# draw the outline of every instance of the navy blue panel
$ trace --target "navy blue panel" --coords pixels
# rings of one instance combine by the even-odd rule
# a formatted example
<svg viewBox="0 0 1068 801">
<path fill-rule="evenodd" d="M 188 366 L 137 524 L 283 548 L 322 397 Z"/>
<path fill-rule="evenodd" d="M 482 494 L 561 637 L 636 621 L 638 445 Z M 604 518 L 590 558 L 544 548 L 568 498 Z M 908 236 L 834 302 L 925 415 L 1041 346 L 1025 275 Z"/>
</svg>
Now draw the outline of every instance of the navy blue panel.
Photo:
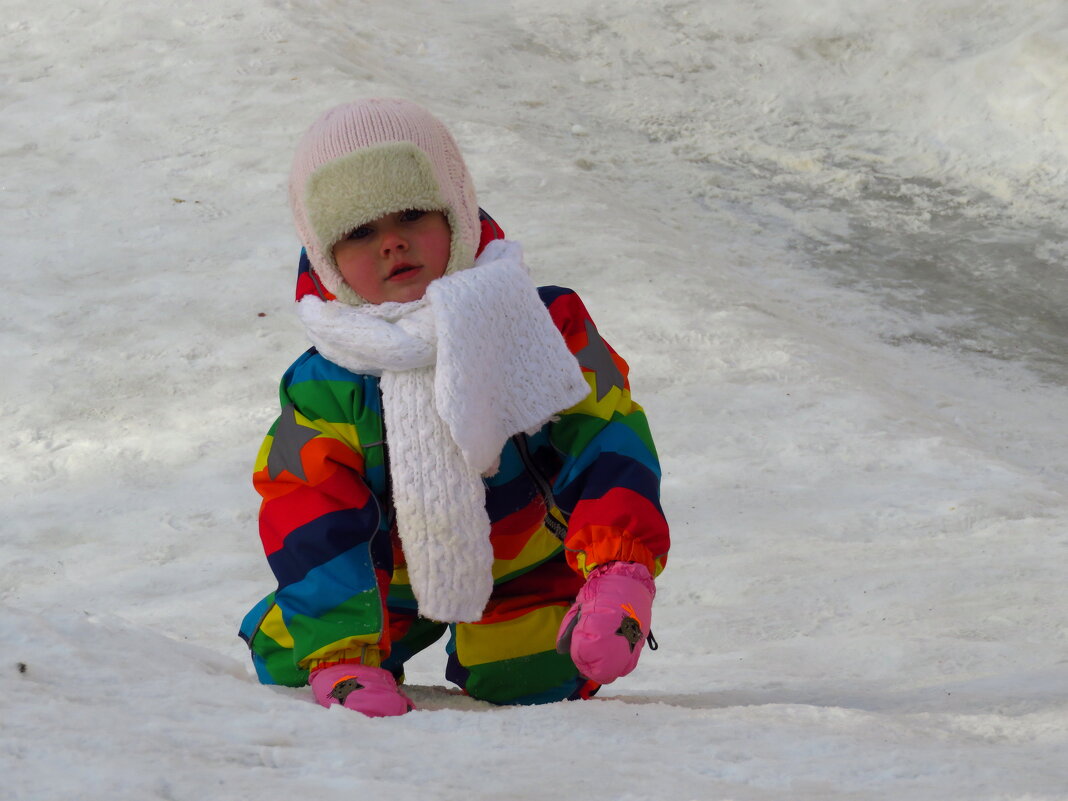
<svg viewBox="0 0 1068 801">
<path fill-rule="evenodd" d="M 586 469 L 573 478 L 566 486 L 556 488 L 555 495 L 558 505 L 570 512 L 580 500 L 601 498 L 610 490 L 617 487 L 631 490 L 646 498 L 660 511 L 658 475 L 639 462 L 629 457 L 611 452 L 604 452 Z"/>
<path fill-rule="evenodd" d="M 308 572 L 328 562 L 352 548 L 366 545 L 377 528 L 379 512 L 376 504 L 372 502 L 361 509 L 340 510 L 323 515 L 291 531 L 286 537 L 282 548 L 268 556 L 268 562 L 278 581 L 280 589 L 303 579 Z"/>
<path fill-rule="evenodd" d="M 537 291 L 544 305 L 548 307 L 558 298 L 565 295 L 574 294 L 572 289 L 551 285 L 546 286 L 538 287 Z"/>
<path fill-rule="evenodd" d="M 528 474 L 524 471 L 510 481 L 500 485 L 488 487 L 486 495 L 486 509 L 491 523 L 495 523 L 507 516 L 527 506 L 538 494 Z"/>
</svg>

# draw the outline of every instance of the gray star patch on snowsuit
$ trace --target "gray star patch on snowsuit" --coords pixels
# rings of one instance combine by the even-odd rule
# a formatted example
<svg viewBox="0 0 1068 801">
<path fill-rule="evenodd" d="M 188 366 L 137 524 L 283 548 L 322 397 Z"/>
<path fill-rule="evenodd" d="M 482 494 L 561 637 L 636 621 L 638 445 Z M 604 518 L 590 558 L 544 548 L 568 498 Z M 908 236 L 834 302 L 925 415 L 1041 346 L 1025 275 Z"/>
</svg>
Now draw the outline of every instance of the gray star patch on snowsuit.
<svg viewBox="0 0 1068 801">
<path fill-rule="evenodd" d="M 588 344 L 578 352 L 576 356 L 581 366 L 594 372 L 597 391 L 597 402 L 601 401 L 613 387 L 624 389 L 624 377 L 613 359 L 609 348 L 599 334 L 591 320 L 587 319 L 585 323 L 585 328 L 588 338 Z"/>
<path fill-rule="evenodd" d="M 305 482 L 307 478 L 300 455 L 303 446 L 321 432 L 300 424 L 296 420 L 295 406 L 291 403 L 283 407 L 268 456 L 267 467 L 270 479 L 276 479 L 284 469 Z"/>
</svg>

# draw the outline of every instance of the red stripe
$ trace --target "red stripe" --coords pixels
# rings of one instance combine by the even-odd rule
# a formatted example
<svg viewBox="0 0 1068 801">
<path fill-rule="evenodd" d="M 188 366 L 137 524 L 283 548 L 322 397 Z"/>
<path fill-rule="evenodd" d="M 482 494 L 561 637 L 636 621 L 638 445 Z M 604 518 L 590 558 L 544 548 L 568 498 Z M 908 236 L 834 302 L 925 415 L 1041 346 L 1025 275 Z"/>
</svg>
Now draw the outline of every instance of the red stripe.
<svg viewBox="0 0 1068 801">
<path fill-rule="evenodd" d="M 668 525 L 653 502 L 638 493 L 626 488 L 613 488 L 600 498 L 580 501 L 569 520 L 568 551 L 585 551 L 588 560 L 598 563 L 615 559 L 630 561 L 646 561 L 633 556 L 646 556 L 654 558 L 666 553 L 669 547 Z M 604 528 L 613 529 L 619 533 L 615 538 L 605 539 Z M 594 530 L 596 536 L 586 535 L 586 526 Z"/>
<path fill-rule="evenodd" d="M 344 510 L 364 508 L 369 501 L 371 493 L 364 483 L 350 471 L 336 467 L 333 475 L 324 479 L 314 486 L 300 485 L 287 494 L 273 498 L 262 505 L 260 516 L 260 532 L 265 552 L 268 556 L 282 548 L 288 533 L 326 514 Z"/>
<path fill-rule="evenodd" d="M 506 238 L 504 232 L 496 222 L 491 219 L 480 219 L 480 239 L 476 253 L 476 257 L 481 254 L 486 245 L 493 240 Z"/>
<path fill-rule="evenodd" d="M 512 559 L 519 555 L 533 533 L 542 523 L 545 513 L 544 504 L 534 501 L 522 509 L 494 523 L 491 529 L 490 537 L 495 559 Z"/>
<path fill-rule="evenodd" d="M 589 314 L 578 295 L 574 292 L 559 296 L 549 305 L 548 309 L 555 325 L 560 330 L 566 341 L 570 350 L 574 352 L 585 346 L 587 339 L 585 328 L 585 321 L 590 318 Z"/>
</svg>

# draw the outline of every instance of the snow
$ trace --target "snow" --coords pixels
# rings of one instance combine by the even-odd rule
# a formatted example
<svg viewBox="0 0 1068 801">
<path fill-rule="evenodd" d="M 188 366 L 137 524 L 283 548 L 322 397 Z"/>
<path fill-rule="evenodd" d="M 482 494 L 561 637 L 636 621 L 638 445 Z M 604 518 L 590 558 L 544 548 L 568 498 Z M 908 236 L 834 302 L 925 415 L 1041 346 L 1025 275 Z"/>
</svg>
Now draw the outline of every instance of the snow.
<svg viewBox="0 0 1068 801">
<path fill-rule="evenodd" d="M 0 316 L 0 414 L 0 774 L 10 799 L 394 798 L 399 799 L 1068 799 L 1068 494 L 1068 197 L 1068 6 L 1060 0 L 831 0 L 813 5 L 785 0 L 594 0 L 351 2 L 268 0 L 151 3 L 7 0 L 1 31 L 0 215 L 6 302 Z M 290 307 L 297 246 L 283 191 L 294 141 L 322 109 L 366 95 L 410 96 L 448 121 L 468 158 L 484 206 L 525 249 L 540 281 L 576 287 L 611 342 L 632 361 L 635 394 L 647 407 L 665 468 L 664 495 L 675 543 L 654 611 L 659 650 L 593 702 L 498 709 L 447 692 L 439 649 L 414 659 L 407 678 L 420 712 L 378 721 L 314 706 L 307 691 L 258 686 L 235 632 L 240 617 L 272 584 L 256 535 L 250 464 L 275 411 L 277 379 L 306 344 Z"/>
</svg>

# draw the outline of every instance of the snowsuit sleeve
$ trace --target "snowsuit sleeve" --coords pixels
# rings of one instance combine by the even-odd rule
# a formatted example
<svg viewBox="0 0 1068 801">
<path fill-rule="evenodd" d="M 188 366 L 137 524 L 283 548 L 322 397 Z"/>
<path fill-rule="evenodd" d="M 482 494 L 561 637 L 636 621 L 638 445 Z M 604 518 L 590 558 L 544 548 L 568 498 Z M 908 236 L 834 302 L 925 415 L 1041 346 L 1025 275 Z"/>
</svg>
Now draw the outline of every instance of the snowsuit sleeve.
<svg viewBox="0 0 1068 801">
<path fill-rule="evenodd" d="M 262 499 L 259 517 L 260 536 L 270 566 L 279 584 L 273 602 L 284 626 L 275 626 L 288 641 L 296 669 L 313 670 L 320 662 L 367 657 L 369 646 L 379 643 L 383 625 L 381 580 L 388 581 L 388 570 L 376 572 L 376 539 L 388 549 L 388 536 L 377 537 L 382 524 L 380 506 L 366 481 L 368 468 L 382 470 L 380 449 L 368 438 L 381 431 L 377 384 L 373 378 L 353 376 L 310 351 L 293 365 L 283 377 L 280 391 L 281 413 L 260 448 L 252 480 Z"/>
<path fill-rule="evenodd" d="M 669 532 L 659 499 L 660 467 L 644 411 L 631 398 L 627 363 L 603 340 L 578 295 L 567 289 L 549 287 L 539 290 L 555 322 L 581 366 L 592 391 L 584 400 L 561 413 L 550 427 L 550 441 L 564 461 L 553 483 L 555 501 L 568 522 L 564 543 L 569 564 L 584 575 L 598 565 L 617 560 L 642 563 L 656 576 L 664 567 L 669 546 Z"/>
</svg>

